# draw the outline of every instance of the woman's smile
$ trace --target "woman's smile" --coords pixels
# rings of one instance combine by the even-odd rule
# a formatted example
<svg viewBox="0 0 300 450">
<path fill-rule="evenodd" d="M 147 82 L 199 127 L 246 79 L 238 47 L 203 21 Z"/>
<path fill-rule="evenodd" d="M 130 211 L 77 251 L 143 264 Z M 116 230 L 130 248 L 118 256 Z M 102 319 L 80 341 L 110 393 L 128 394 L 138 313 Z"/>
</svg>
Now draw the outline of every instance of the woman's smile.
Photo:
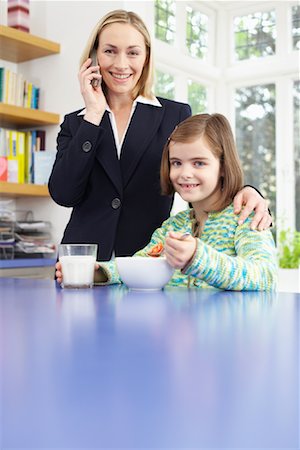
<svg viewBox="0 0 300 450">
<path fill-rule="evenodd" d="M 119 81 L 127 81 L 132 75 L 131 73 L 127 74 L 122 74 L 111 72 L 109 72 L 113 78 Z"/>
</svg>

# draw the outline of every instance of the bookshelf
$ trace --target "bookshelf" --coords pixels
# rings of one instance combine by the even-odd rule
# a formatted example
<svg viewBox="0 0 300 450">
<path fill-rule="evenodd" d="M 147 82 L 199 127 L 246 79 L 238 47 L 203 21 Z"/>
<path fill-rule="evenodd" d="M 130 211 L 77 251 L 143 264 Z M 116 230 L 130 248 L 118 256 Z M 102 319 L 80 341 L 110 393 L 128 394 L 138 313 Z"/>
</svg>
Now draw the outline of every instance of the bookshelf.
<svg viewBox="0 0 300 450">
<path fill-rule="evenodd" d="M 19 127 L 24 127 L 50 125 L 59 124 L 59 115 L 54 113 L 45 112 L 38 109 L 32 109 L 1 103 L 0 104 L 0 118 L 1 126 L 6 125 L 13 124 Z"/>
<path fill-rule="evenodd" d="M 17 63 L 23 62 L 42 57 L 60 53 L 60 46 L 59 44 L 9 27 L 0 25 L 0 59 Z"/>
<path fill-rule="evenodd" d="M 49 197 L 49 193 L 47 185 L 24 184 L 20 183 L 0 182 L 0 191 L 1 197 L 14 197 L 14 198 L 30 196 L 31 197 Z"/>
<path fill-rule="evenodd" d="M 60 44 L 0 24 L 0 59 L 16 63 L 19 63 L 35 59 L 60 53 Z M 0 103 L 0 122 L 2 127 L 9 126 L 13 126 L 17 128 L 51 125 L 58 125 L 60 119 L 58 114 L 48 112 L 39 110 L 20 107 L 3 103 Z M 50 197 L 47 186 L 6 182 L 0 182 L 0 193 L 1 197 L 19 198 L 20 197 Z"/>
</svg>

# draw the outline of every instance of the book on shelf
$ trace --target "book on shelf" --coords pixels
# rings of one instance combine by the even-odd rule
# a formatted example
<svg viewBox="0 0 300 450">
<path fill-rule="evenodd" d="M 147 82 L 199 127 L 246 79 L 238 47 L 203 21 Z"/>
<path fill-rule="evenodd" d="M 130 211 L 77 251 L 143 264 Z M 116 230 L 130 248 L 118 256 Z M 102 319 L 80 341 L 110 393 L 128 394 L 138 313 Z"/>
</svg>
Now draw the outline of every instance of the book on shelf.
<svg viewBox="0 0 300 450">
<path fill-rule="evenodd" d="M 46 147 L 46 134 L 45 130 L 36 130 L 36 151 L 45 151 Z"/>
<path fill-rule="evenodd" d="M 41 185 L 46 185 L 48 182 L 54 162 L 56 156 L 56 152 L 47 150 L 43 151 L 39 151 L 34 154 L 34 183 Z"/>
<path fill-rule="evenodd" d="M 8 179 L 8 164 L 7 157 L 5 156 L 0 156 L 0 181 L 7 181 Z"/>
<path fill-rule="evenodd" d="M 8 153 L 9 143 L 7 142 L 8 136 L 7 130 L 3 128 L 0 128 L 0 181 L 8 181 L 8 157 L 7 159 Z"/>
<path fill-rule="evenodd" d="M 7 157 L 8 155 L 9 143 L 9 139 L 8 130 L 4 128 L 0 128 L 0 156 L 4 156 Z"/>
<path fill-rule="evenodd" d="M 45 150 L 46 146 L 46 134 L 45 130 L 37 130 L 23 131 L 0 128 L 0 139 L 1 177 L 1 181 L 5 181 L 17 183 L 24 183 L 47 184 L 48 180 L 53 164 L 55 157 L 55 152 Z M 5 164 L 8 166 L 5 171 Z"/>
<path fill-rule="evenodd" d="M 4 102 L 3 95 L 4 90 L 3 85 L 4 83 L 5 85 L 4 74 L 5 76 L 4 67 L 0 67 L 0 102 Z"/>
<path fill-rule="evenodd" d="M 27 108 L 35 109 L 39 109 L 40 88 L 36 86 L 31 82 L 25 79 L 23 75 L 19 73 L 16 73 L 5 67 L 0 67 L 0 101 L 4 103 Z"/>
<path fill-rule="evenodd" d="M 9 150 L 7 155 L 8 163 L 8 181 L 18 183 L 25 183 L 25 133 L 20 131 L 12 130 L 8 130 L 9 140 Z"/>
<path fill-rule="evenodd" d="M 8 82 L 9 70 L 4 68 L 5 67 L 0 67 L 0 101 L 4 103 L 7 103 L 8 97 Z"/>
<path fill-rule="evenodd" d="M 8 140 L 9 144 L 7 156 L 8 162 L 8 181 L 11 182 L 18 183 L 18 169 L 17 148 L 17 131 L 15 130 L 8 130 Z"/>
<path fill-rule="evenodd" d="M 18 183 L 24 183 L 25 181 L 25 133 L 18 130 L 17 135 L 17 149 L 18 169 Z"/>
<path fill-rule="evenodd" d="M 27 108 L 30 108 L 31 103 L 32 99 L 32 86 L 33 86 L 31 82 L 27 81 L 25 81 L 24 94 L 24 104 L 23 106 Z"/>
<path fill-rule="evenodd" d="M 29 141 L 26 151 L 27 149 L 27 155 L 29 162 L 28 166 L 27 167 L 28 172 L 27 173 L 27 177 L 28 183 L 34 183 L 34 169 L 35 159 L 34 157 L 37 150 L 36 141 L 36 130 L 31 130 L 33 131 L 28 132 Z"/>
</svg>

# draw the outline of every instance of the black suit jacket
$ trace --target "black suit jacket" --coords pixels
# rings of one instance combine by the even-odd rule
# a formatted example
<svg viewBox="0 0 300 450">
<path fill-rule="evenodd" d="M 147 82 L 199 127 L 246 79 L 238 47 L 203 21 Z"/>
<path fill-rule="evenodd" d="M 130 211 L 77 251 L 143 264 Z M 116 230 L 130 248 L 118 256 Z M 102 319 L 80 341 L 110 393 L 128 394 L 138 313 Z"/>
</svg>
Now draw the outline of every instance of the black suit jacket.
<svg viewBox="0 0 300 450">
<path fill-rule="evenodd" d="M 98 260 L 110 260 L 113 250 L 117 256 L 131 255 L 148 243 L 153 232 L 169 215 L 173 199 L 161 195 L 159 176 L 162 151 L 167 139 L 177 124 L 189 116 L 191 112 L 189 105 L 160 98 L 161 108 L 138 102 L 123 143 L 120 161 L 117 156 L 117 152 L 108 112 L 105 113 L 99 127 L 87 122 L 76 112 L 66 115 L 57 139 L 57 155 L 49 181 L 49 191 L 54 201 L 61 205 L 74 208 L 65 230 L 62 243 L 98 243 Z"/>
</svg>

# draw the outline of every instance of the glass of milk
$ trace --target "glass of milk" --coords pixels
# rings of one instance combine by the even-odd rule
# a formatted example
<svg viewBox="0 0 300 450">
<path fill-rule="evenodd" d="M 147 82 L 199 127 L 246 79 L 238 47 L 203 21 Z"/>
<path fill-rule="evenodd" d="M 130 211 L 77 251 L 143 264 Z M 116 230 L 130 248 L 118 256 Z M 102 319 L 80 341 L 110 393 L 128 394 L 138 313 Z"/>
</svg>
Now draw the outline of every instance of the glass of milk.
<svg viewBox="0 0 300 450">
<path fill-rule="evenodd" d="M 89 288 L 93 287 L 94 274 L 97 251 L 97 244 L 59 244 L 59 258 L 62 268 L 63 281 L 61 286 L 64 288 Z"/>
</svg>

